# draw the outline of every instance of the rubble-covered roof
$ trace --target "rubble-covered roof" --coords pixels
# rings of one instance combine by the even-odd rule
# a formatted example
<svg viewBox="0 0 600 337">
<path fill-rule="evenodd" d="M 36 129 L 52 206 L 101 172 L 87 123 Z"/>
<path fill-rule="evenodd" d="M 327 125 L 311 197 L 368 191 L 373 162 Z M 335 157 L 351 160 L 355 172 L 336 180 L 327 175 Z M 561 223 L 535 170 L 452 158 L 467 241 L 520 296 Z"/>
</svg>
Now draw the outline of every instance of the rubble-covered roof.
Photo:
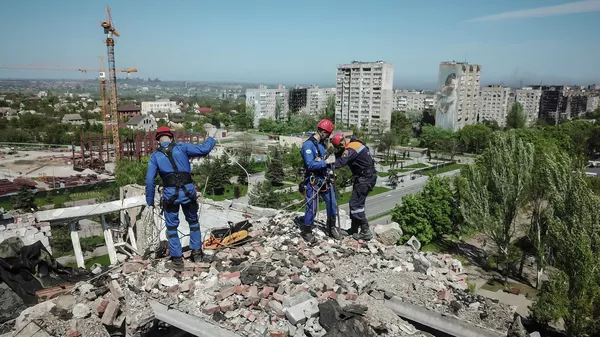
<svg viewBox="0 0 600 337">
<path fill-rule="evenodd" d="M 316 245 L 307 246 L 295 228 L 293 218 L 298 214 L 279 212 L 275 215 L 253 220 L 249 240 L 241 245 L 218 250 L 206 250 L 203 262 L 185 261 L 185 271 L 179 274 L 164 268 L 165 259 L 134 259 L 98 276 L 91 282 L 79 283 L 69 295 L 53 300 L 51 304 L 39 304 L 17 320 L 19 328 L 37 316 L 36 324 L 44 325 L 58 336 L 107 336 L 110 329 L 126 329 L 127 336 L 140 336 L 153 327 L 157 315 L 185 327 L 190 320 L 197 320 L 199 325 L 213 324 L 234 336 L 331 336 L 427 336 L 399 317 L 387 302 L 406 303 L 424 308 L 429 312 L 462 322 L 491 336 L 504 335 L 513 319 L 515 308 L 469 293 L 460 262 L 450 256 L 419 252 L 417 244 L 404 246 L 386 245 L 397 242 L 399 228 L 395 224 L 376 227 L 377 239 L 367 243 L 347 238 L 339 242 L 329 239 L 319 230 Z"/>
</svg>

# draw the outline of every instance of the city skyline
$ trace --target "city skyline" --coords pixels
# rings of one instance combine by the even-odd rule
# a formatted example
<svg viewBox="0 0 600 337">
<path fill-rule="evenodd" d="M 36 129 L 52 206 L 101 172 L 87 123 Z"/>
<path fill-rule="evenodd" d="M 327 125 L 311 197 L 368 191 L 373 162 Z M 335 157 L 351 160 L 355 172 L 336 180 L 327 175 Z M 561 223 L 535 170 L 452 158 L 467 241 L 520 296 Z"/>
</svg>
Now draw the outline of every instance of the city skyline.
<svg viewBox="0 0 600 337">
<path fill-rule="evenodd" d="M 283 3 L 266 0 L 258 4 L 232 0 L 226 4 L 212 1 L 147 4 L 140 1 L 110 2 L 115 25 L 121 34 L 115 47 L 117 67 L 137 67 L 141 72 L 134 77 L 174 80 L 301 85 L 317 84 L 322 87 L 334 87 L 336 66 L 354 61 L 385 61 L 395 65 L 394 88 L 432 89 L 436 87 L 439 63 L 445 61 L 465 61 L 482 65 L 481 81 L 483 85 L 497 83 L 509 86 L 536 84 L 596 84 L 600 78 L 600 45 L 591 42 L 600 26 L 600 1 L 533 0 L 527 1 L 508 0 L 501 3 L 464 1 L 457 5 L 439 1 L 429 1 L 428 5 L 381 0 L 372 10 L 356 8 L 351 1 L 332 1 L 325 4 L 310 0 L 299 4 Z M 68 67 L 98 67 L 98 56 L 106 54 L 99 22 L 103 19 L 104 4 L 68 1 L 53 4 L 32 0 L 4 6 L 8 17 L 0 23 L 0 28 L 11 32 L 4 41 L 8 51 L 0 62 L 8 65 L 31 64 Z M 0 78 L 37 78 L 94 79 L 94 73 L 81 74 L 76 72 L 15 70 L 0 69 Z M 47 18 L 53 18 L 52 30 L 47 29 Z"/>
</svg>

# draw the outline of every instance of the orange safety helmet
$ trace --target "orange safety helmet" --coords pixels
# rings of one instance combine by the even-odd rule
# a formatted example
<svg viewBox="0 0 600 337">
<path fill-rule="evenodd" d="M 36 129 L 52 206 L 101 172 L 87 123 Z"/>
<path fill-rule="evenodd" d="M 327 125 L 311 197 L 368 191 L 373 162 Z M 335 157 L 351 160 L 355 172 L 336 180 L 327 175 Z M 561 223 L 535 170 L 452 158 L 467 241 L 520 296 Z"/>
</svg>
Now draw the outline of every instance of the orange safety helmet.
<svg viewBox="0 0 600 337">
<path fill-rule="evenodd" d="M 344 138 L 344 134 L 340 133 L 336 133 L 338 134 L 334 134 L 331 139 L 331 143 L 335 146 L 339 146 L 342 141 Z"/>
<path fill-rule="evenodd" d="M 334 129 L 334 125 L 331 121 L 327 119 L 323 119 L 317 124 L 318 129 L 321 129 L 330 133 L 332 133 Z"/>
<path fill-rule="evenodd" d="M 168 136 L 172 138 L 174 138 L 174 136 L 172 132 L 169 127 L 165 126 L 162 126 L 157 129 L 156 138 L 157 142 L 162 136 Z"/>
</svg>

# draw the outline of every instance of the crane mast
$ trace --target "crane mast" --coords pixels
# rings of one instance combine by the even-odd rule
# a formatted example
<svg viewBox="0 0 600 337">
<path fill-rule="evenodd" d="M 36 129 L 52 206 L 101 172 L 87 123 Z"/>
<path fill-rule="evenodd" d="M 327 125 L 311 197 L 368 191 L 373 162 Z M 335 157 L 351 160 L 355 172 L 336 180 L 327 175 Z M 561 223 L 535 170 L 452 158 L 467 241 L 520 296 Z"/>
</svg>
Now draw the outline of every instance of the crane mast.
<svg viewBox="0 0 600 337">
<path fill-rule="evenodd" d="M 103 136 L 106 137 L 108 136 L 109 118 L 108 106 L 106 98 L 106 75 L 103 66 L 103 57 L 101 56 L 99 57 L 100 61 L 99 77 L 100 83 L 100 94 L 102 105 L 101 109 L 103 125 Z"/>
<path fill-rule="evenodd" d="M 106 10 L 107 16 L 107 20 L 101 23 L 105 33 L 107 36 L 106 41 L 108 61 L 109 83 L 110 111 L 110 129 L 113 134 L 113 143 L 116 160 L 120 159 L 120 147 L 119 124 L 119 118 L 117 102 L 117 94 L 116 71 L 114 48 L 115 41 L 114 37 L 119 37 L 118 33 L 112 24 L 112 19 L 108 5 Z"/>
</svg>

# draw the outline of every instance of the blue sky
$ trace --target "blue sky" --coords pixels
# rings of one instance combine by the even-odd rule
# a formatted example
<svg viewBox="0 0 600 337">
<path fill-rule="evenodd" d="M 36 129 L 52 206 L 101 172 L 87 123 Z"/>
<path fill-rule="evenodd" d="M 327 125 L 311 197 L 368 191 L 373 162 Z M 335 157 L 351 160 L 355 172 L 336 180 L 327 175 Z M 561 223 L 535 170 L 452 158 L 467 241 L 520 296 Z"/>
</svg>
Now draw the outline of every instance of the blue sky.
<svg viewBox="0 0 600 337">
<path fill-rule="evenodd" d="M 293 1 L 271 0 L 174 0 L 170 1 L 110 0 L 115 27 L 120 33 L 115 49 L 117 68 L 136 66 L 140 71 L 139 76 L 175 80 L 266 83 L 334 85 L 337 64 L 360 60 L 387 60 L 395 65 L 394 83 L 397 88 L 426 88 L 435 86 L 439 63 L 448 59 L 482 64 L 482 82 L 510 84 L 552 82 L 589 84 L 600 82 L 600 0 L 573 1 L 563 0 L 459 0 L 455 1 L 441 0 L 315 0 Z M 105 55 L 104 35 L 98 23 L 104 19 L 105 2 L 101 1 L 61 0 L 9 0 L 2 3 L 3 18 L 0 22 L 3 39 L 0 65 L 30 64 L 73 67 L 95 67 L 99 65 L 98 56 Z M 49 71 L 21 71 L 0 69 L 0 78 L 94 78 L 95 74 Z"/>
</svg>

